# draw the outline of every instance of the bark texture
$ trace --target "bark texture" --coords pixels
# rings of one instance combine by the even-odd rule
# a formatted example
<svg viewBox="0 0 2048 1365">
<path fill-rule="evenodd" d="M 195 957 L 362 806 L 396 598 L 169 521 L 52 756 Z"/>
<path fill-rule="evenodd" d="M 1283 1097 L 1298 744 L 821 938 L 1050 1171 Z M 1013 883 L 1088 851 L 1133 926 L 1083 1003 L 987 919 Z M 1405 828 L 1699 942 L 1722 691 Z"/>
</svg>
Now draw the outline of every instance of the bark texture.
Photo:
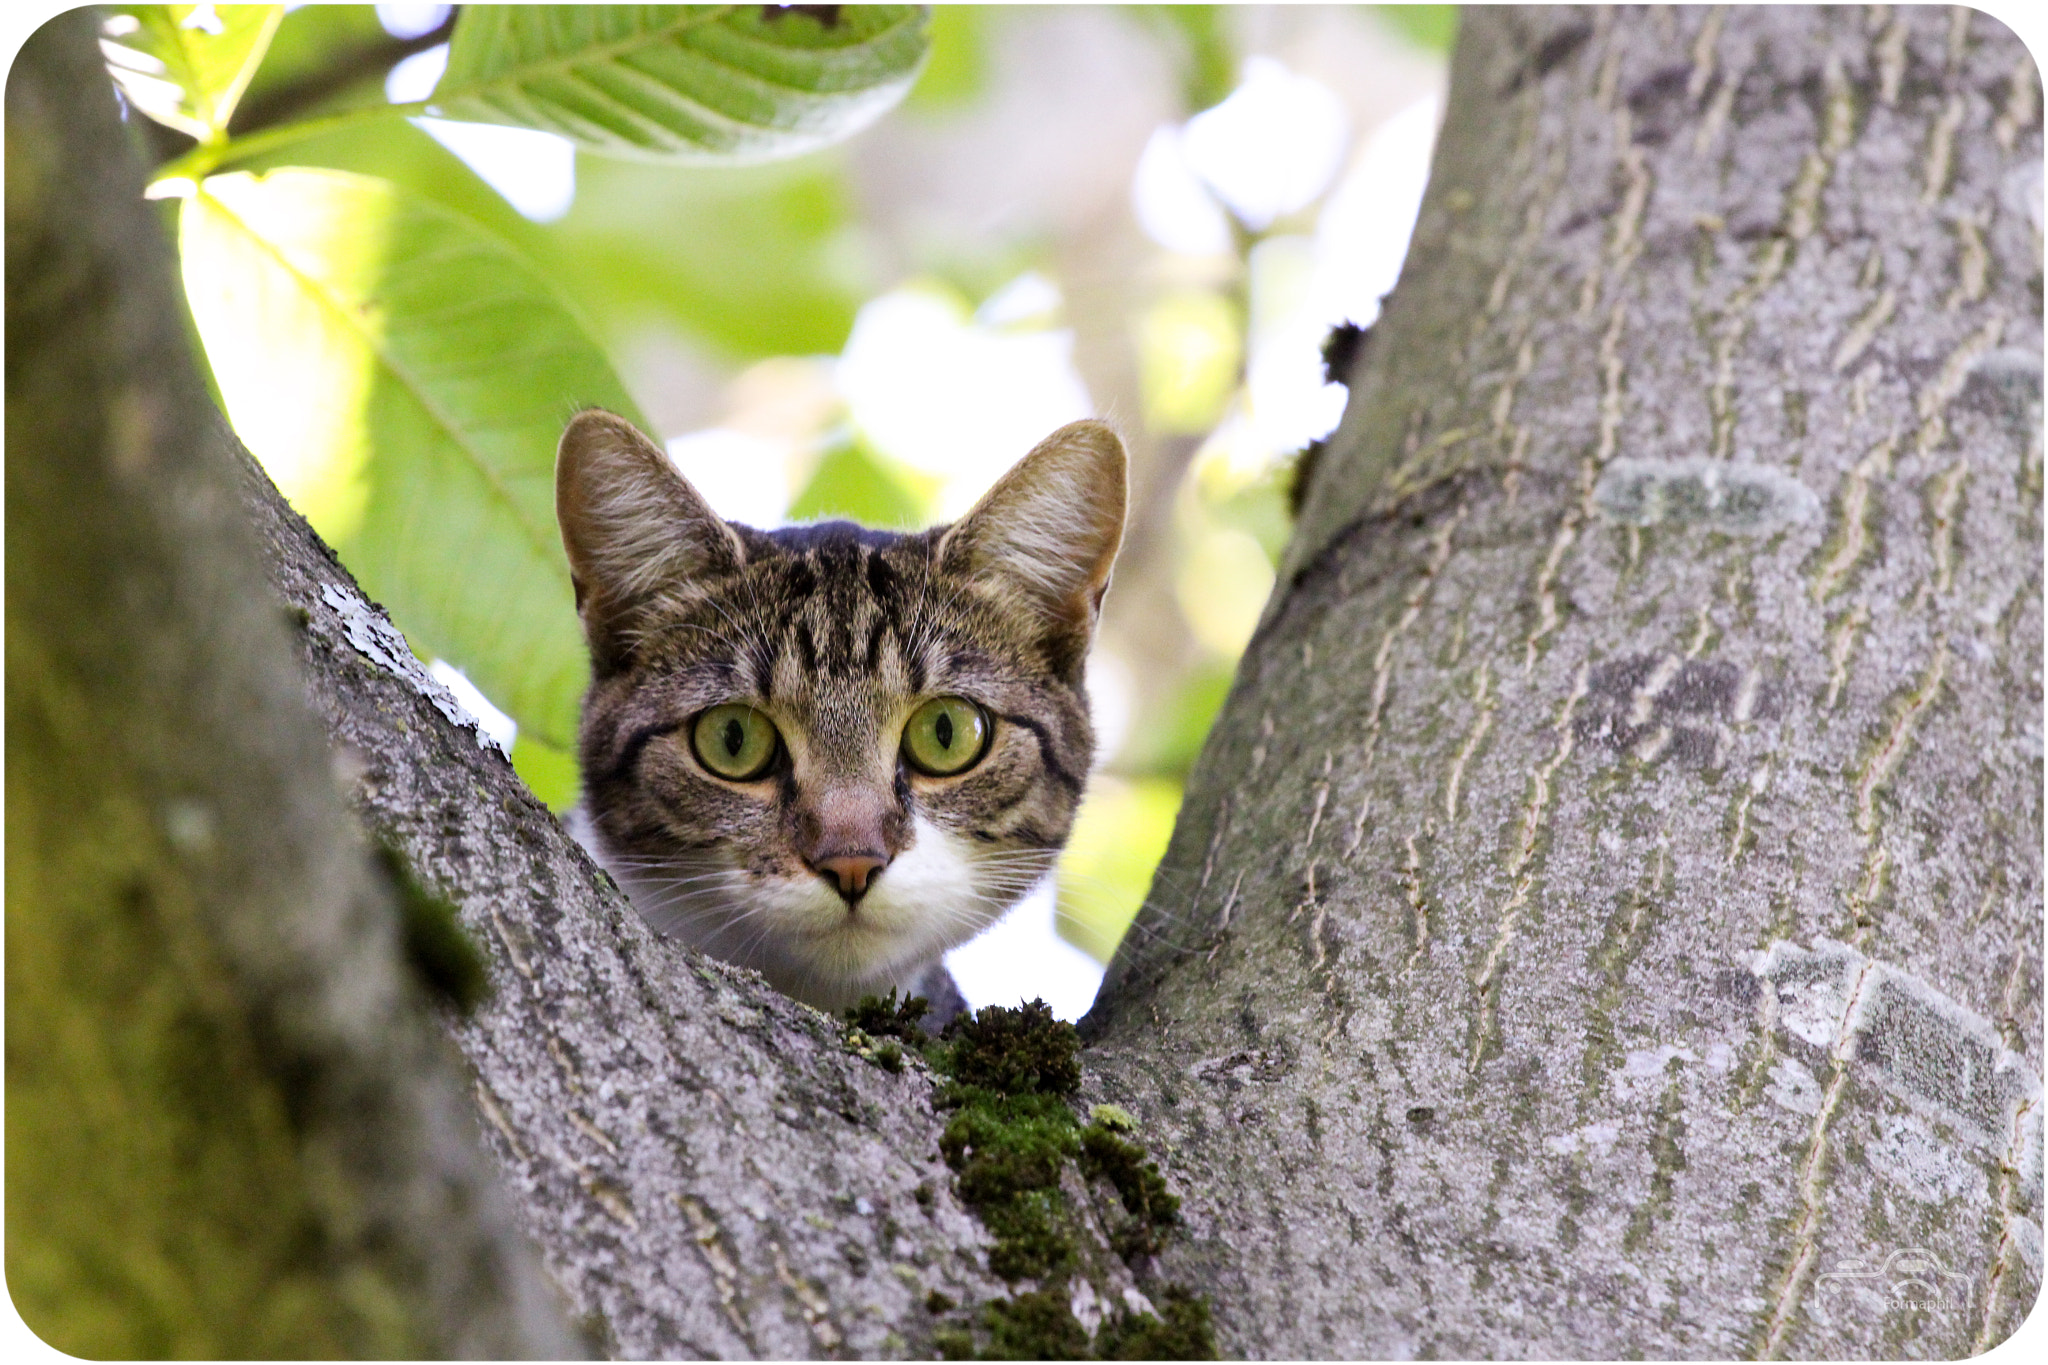
<svg viewBox="0 0 2048 1365">
<path fill-rule="evenodd" d="M 81 9 L 51 22 L 18 55 L 7 85 L 7 955 L 7 1282 L 18 1311 L 54 1347 L 85 1356 L 558 1355 L 576 1346 L 476 1143 L 453 1056 L 423 993 L 402 967 L 391 887 L 378 880 L 339 795 L 241 509 L 234 448 L 191 366 L 171 271 L 95 45 L 95 13 Z"/>
<path fill-rule="evenodd" d="M 1353 375 L 1351 406 L 1320 465 L 1277 591 L 1200 765 L 1155 889 L 1088 1024 L 1090 1089 L 1140 1114 L 1186 1200 L 1191 1237 L 1164 1254 L 1169 1271 L 1214 1290 L 1224 1351 L 1263 1356 L 1964 1356 L 2005 1338 L 2037 1296 L 2041 1237 L 2041 129 L 2038 73 L 2010 32 L 1970 10 L 1769 8 L 1465 12 L 1444 133 L 1407 268 Z"/>
</svg>

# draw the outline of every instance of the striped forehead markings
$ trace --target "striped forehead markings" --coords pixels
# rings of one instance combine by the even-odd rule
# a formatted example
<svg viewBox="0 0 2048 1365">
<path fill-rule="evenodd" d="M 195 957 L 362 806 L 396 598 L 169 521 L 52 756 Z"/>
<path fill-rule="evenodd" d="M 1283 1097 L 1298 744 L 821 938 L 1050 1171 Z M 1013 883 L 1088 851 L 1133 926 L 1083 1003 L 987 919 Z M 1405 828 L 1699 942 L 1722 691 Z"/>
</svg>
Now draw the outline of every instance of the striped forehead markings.
<svg viewBox="0 0 2048 1365">
<path fill-rule="evenodd" d="M 795 623 L 794 630 L 795 641 L 801 658 L 801 667 L 806 674 L 815 675 L 818 670 L 818 654 L 808 621 L 799 617 Z"/>
<path fill-rule="evenodd" d="M 871 673 L 879 673 L 883 641 L 889 627 L 889 623 L 885 615 L 878 611 L 870 627 L 866 650 L 866 670 Z"/>
</svg>

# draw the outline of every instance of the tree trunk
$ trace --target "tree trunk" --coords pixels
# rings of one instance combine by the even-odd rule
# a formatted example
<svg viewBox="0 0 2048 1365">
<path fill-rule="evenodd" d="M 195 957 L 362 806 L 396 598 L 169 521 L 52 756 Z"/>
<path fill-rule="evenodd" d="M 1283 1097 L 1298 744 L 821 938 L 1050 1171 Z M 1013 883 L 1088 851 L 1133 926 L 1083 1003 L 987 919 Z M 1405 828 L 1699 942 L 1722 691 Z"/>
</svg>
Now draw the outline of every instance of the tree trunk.
<svg viewBox="0 0 2048 1365">
<path fill-rule="evenodd" d="M 54 1347 L 85 1356 L 559 1355 L 576 1347 L 474 1139 L 455 1061 L 421 992 L 401 969 L 391 887 L 377 879 L 332 782 L 327 744 L 306 708 L 282 613 L 267 591 L 241 507 L 233 446 L 193 371 L 170 267 L 96 47 L 93 10 L 56 18 L 22 48 L 7 82 L 7 900 L 7 1282 L 18 1311 Z"/>
<path fill-rule="evenodd" d="M 1405 277 L 1354 374 L 1352 407 L 1311 481 L 1304 519 L 1151 898 L 1087 1029 L 1084 1091 L 1134 1113 L 1182 1197 L 1184 1229 L 1157 1257 L 1085 1254 L 1077 1305 L 1178 1281 L 1210 1294 L 1221 1350 L 1232 1355 L 1960 1354 L 2002 1338 L 2031 1303 L 2040 1268 L 2039 84 L 2020 46 L 1991 20 L 1939 11 L 1468 12 L 1437 167 Z M 869 1063 L 831 1020 L 652 934 L 425 675 L 348 576 L 243 456 L 245 496 L 336 762 L 363 821 L 457 906 L 483 952 L 495 994 L 453 1029 L 485 1136 L 519 1219 L 588 1335 L 617 1355 L 930 1355 L 949 1315 L 1007 1293 L 940 1154 L 932 1074 Z M 31 238 L 15 199 L 89 175 L 105 147 L 31 162 L 9 86 L 9 1282 L 23 1302 L 17 1228 L 74 1207 L 51 1168 L 23 1162 L 17 1098 L 37 1081 L 43 1039 L 122 1036 L 118 1000 L 73 1004 L 36 984 L 64 979 L 64 945 L 17 963 L 38 926 L 116 922 L 120 880 L 24 862 L 23 850 L 90 845 L 163 849 L 165 867 L 201 825 L 150 756 L 219 760 L 209 808 L 230 880 L 189 892 L 228 924 L 285 922 L 306 957 L 298 996 L 394 971 L 354 862 L 297 852 L 299 816 L 327 831 L 327 764 L 283 717 L 254 726 L 223 699 L 274 655 L 269 615 L 230 584 L 192 608 L 135 586 L 182 581 L 106 528 L 172 520 L 164 552 L 232 564 L 234 526 L 176 521 L 194 504 L 154 485 L 127 486 L 136 447 L 198 469 L 217 439 L 194 416 L 197 384 L 161 359 L 176 330 L 132 177 L 100 194 L 98 235 L 71 225 Z M 146 319 L 148 364 L 104 358 L 78 252 L 144 262 L 98 286 Z M 449 1196 L 400 1230 L 471 1265 L 487 1215 Z M 431 1094 L 433 1057 L 394 1047 L 378 1073 L 409 1096 Z M 293 992 L 231 973 L 210 1000 L 234 1017 Z M 1113 1195 L 1065 1181 L 1090 1246 L 1104 1248 Z M 138 753 L 129 835 L 88 821 Z M 283 1163 L 263 1210 L 323 1188 L 324 1168 Z M 92 607 L 36 596 L 41 545 Z M 101 366 L 91 381 L 29 384 L 37 364 Z M 62 86 L 72 102 L 99 91 L 82 45 Z M 249 1070 L 304 1056 L 251 1032 Z M 102 647 L 62 677 L 41 662 L 88 637 Z M 206 1261 L 182 1248 L 150 1252 L 199 1284 Z M 145 411 L 108 374 L 149 376 Z M 96 453 L 68 491 L 60 451 Z"/>
<path fill-rule="evenodd" d="M 2032 1304 L 2040 1278 L 2041 146 L 2036 69 L 2009 31 L 1969 10 L 1760 8 L 1573 12 L 1466 11 L 1437 162 L 1405 273 L 1354 374 L 1351 406 L 1318 469 L 1276 593 L 1201 762 L 1152 896 L 1089 1023 L 1091 1091 L 1142 1114 L 1187 1199 L 1191 1238 L 1164 1254 L 1165 1269 L 1214 1288 L 1225 1350 L 1273 1356 L 1965 1355 L 2003 1339 Z"/>
</svg>

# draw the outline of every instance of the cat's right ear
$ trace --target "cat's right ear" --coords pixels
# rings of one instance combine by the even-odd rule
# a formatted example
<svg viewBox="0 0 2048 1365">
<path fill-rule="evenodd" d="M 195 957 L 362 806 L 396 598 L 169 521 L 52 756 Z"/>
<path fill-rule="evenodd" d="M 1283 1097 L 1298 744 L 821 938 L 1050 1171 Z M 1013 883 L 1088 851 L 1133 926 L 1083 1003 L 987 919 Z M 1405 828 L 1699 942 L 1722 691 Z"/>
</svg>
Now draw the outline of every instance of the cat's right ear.
<svg viewBox="0 0 2048 1365">
<path fill-rule="evenodd" d="M 663 601 L 693 596 L 693 585 L 738 571 L 745 559 L 743 543 L 671 463 L 665 453 L 629 421 L 596 408 L 578 414 L 563 433 L 556 462 L 556 511 L 581 617 L 598 672 L 620 669 L 628 662 L 651 609 Z"/>
</svg>

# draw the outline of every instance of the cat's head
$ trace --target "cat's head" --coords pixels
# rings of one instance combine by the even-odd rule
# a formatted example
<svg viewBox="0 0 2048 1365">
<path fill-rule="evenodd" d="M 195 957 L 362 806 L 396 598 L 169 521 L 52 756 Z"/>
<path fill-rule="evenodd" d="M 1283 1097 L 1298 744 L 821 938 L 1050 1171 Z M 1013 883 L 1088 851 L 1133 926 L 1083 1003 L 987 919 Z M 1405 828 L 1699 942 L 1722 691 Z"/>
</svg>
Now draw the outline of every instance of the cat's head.
<svg viewBox="0 0 2048 1365">
<path fill-rule="evenodd" d="M 1124 522 L 1126 461 L 1119 437 L 1099 421 L 1064 426 L 1024 457 L 957 524 L 906 535 L 837 522 L 765 532 L 721 520 L 653 443 L 620 417 L 591 410 L 569 424 L 557 460 L 557 509 L 594 669 L 580 733 L 585 802 L 606 862 L 651 922 L 718 956 L 760 969 L 784 992 L 834 1010 L 906 976 L 991 923 L 1050 869 L 1066 838 L 1094 752 L 1082 671 Z"/>
</svg>

